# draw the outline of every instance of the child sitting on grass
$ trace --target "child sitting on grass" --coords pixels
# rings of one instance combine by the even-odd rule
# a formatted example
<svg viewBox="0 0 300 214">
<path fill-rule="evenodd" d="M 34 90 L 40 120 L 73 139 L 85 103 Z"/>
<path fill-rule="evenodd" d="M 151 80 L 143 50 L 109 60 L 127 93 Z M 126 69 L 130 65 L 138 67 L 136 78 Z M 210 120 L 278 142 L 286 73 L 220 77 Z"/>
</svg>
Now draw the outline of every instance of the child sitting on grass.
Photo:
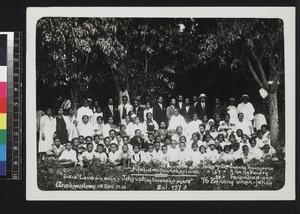
<svg viewBox="0 0 300 214">
<path fill-rule="evenodd" d="M 107 162 L 107 155 L 104 151 L 104 145 L 102 144 L 98 144 L 94 154 L 94 158 L 95 160 L 99 160 L 101 164 L 106 164 Z"/>
<path fill-rule="evenodd" d="M 78 158 L 81 166 L 87 167 L 88 166 L 91 164 L 92 164 L 94 156 L 93 145 L 92 143 L 89 143 L 85 146 L 87 147 L 86 151 L 83 152 Z"/>
</svg>

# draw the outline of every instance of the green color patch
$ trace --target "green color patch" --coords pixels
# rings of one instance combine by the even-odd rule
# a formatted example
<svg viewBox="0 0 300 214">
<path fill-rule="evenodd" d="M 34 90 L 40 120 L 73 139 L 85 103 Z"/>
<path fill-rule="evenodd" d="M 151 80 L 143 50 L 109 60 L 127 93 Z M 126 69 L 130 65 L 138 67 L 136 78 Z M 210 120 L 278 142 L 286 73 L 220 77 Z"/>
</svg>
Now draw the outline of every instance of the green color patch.
<svg viewBox="0 0 300 214">
<path fill-rule="evenodd" d="M 6 143 L 6 137 L 7 131 L 5 130 L 0 130 L 0 145 L 5 145 Z"/>
</svg>

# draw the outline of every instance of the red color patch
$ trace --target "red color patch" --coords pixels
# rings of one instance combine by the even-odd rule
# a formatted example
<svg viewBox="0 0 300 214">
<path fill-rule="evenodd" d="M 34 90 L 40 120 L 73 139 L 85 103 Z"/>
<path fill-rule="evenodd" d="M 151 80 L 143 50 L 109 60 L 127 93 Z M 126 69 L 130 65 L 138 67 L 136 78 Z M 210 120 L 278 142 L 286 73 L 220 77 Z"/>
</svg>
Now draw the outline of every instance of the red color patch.
<svg viewBox="0 0 300 214">
<path fill-rule="evenodd" d="M 7 113 L 7 99 L 5 98 L 0 98 L 0 113 Z"/>
</svg>

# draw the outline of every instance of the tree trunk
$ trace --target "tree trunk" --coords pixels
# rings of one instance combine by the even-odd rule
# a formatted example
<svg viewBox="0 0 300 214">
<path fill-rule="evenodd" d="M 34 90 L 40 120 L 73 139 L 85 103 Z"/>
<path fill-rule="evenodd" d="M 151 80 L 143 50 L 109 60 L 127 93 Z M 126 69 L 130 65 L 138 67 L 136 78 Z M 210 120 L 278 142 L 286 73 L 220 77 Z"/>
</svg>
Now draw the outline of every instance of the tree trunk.
<svg viewBox="0 0 300 214">
<path fill-rule="evenodd" d="M 277 94 L 277 90 L 274 92 L 269 92 L 269 97 L 268 95 L 269 103 L 269 107 L 270 125 L 270 131 L 271 141 L 271 145 L 276 146 L 279 144 L 278 136 L 279 132 L 279 127 L 278 108 L 278 103 Z"/>
<path fill-rule="evenodd" d="M 77 105 L 79 93 L 78 95 L 78 89 L 76 88 L 70 88 L 71 98 L 71 102 L 73 106 L 74 115 L 77 111 Z"/>
</svg>

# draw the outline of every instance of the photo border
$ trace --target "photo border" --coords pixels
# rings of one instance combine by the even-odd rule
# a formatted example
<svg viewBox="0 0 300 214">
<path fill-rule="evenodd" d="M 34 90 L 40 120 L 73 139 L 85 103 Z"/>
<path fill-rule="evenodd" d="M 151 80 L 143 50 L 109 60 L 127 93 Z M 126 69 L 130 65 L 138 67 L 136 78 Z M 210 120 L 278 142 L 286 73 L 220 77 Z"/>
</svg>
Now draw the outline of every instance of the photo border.
<svg viewBox="0 0 300 214">
<path fill-rule="evenodd" d="M 295 53 L 296 49 L 295 36 L 295 7 L 48 7 L 29 7 L 27 10 L 27 25 L 26 76 L 26 161 L 26 200 L 101 200 L 105 201 L 112 200 L 124 201 L 137 200 L 156 200 L 173 201 L 177 200 L 181 201 L 210 200 L 295 200 L 295 183 L 296 179 L 295 174 L 296 158 L 295 160 L 296 132 L 295 122 L 296 120 L 295 108 L 296 104 L 295 94 L 296 70 Z M 285 137 L 286 162 L 285 175 L 285 184 L 283 188 L 279 190 L 261 190 L 257 191 L 229 190 L 219 191 L 213 190 L 207 191 L 203 190 L 175 191 L 134 191 L 130 190 L 124 191 L 72 191 L 68 190 L 58 191 L 43 191 L 38 188 L 37 181 L 36 121 L 36 22 L 43 17 L 98 17 L 141 18 L 151 17 L 152 18 L 174 18 L 178 17 L 183 18 L 279 18 L 283 20 L 284 24 L 285 88 Z"/>
</svg>

